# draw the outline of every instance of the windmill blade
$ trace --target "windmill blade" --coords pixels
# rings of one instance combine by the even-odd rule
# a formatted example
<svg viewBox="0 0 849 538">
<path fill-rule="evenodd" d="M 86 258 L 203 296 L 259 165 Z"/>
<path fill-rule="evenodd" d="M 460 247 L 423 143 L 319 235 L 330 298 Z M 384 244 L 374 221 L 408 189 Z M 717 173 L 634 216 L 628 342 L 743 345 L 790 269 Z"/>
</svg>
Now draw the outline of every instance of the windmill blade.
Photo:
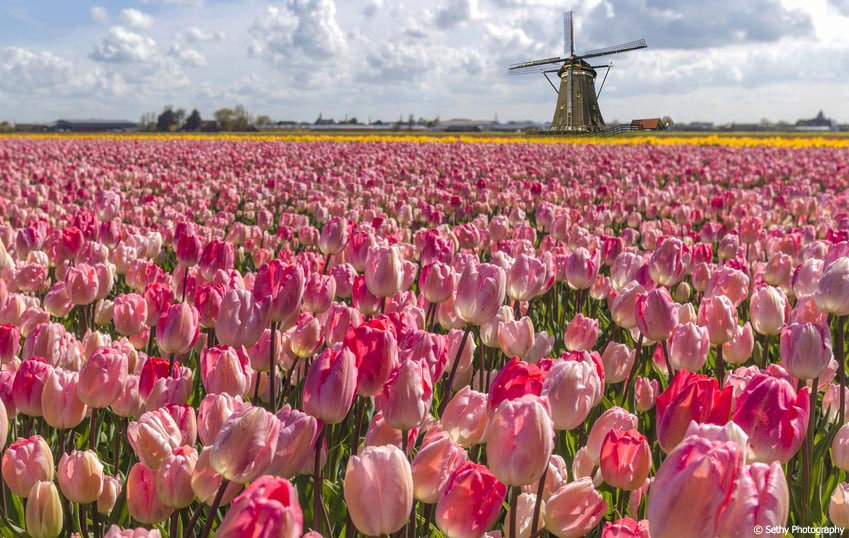
<svg viewBox="0 0 849 538">
<path fill-rule="evenodd" d="M 616 54 L 639 49 L 645 48 L 648 46 L 643 38 L 639 40 L 630 42 L 598 49 L 586 51 L 578 55 L 581 58 L 589 58 L 609 55 Z"/>
<path fill-rule="evenodd" d="M 573 19 L 573 11 L 563 12 L 564 26 L 564 55 L 570 56 L 574 54 L 574 42 Z"/>
<path fill-rule="evenodd" d="M 543 71 L 557 70 L 562 63 L 566 61 L 563 57 L 553 57 L 551 58 L 528 61 L 512 65 L 508 69 L 508 74 L 512 76 L 542 73 Z"/>
</svg>

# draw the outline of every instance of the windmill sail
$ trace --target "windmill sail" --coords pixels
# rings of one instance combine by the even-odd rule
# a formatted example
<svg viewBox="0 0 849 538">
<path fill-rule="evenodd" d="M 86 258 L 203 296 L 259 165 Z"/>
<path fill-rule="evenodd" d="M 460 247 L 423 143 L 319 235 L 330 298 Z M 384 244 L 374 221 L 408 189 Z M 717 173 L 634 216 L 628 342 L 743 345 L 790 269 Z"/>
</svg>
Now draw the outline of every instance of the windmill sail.
<svg viewBox="0 0 849 538">
<path fill-rule="evenodd" d="M 564 12 L 563 16 L 564 22 L 564 56 L 570 56 L 574 54 L 574 37 L 572 11 Z"/>
<path fill-rule="evenodd" d="M 560 65 L 566 61 L 563 57 L 553 57 L 544 59 L 528 61 L 512 65 L 508 68 L 508 74 L 513 75 L 521 75 L 542 73 L 548 71 L 555 72 L 559 69 Z"/>
<path fill-rule="evenodd" d="M 616 54 L 648 47 L 644 39 L 642 39 L 635 41 L 607 47 L 585 51 L 578 55 L 580 58 L 590 58 L 615 54 Z"/>
</svg>

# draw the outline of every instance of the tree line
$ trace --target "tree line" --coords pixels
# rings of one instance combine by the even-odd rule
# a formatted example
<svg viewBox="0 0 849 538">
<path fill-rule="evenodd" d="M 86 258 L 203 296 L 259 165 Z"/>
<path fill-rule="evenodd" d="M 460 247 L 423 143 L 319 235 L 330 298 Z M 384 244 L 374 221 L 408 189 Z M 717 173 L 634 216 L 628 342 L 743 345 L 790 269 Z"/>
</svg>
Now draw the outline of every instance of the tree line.
<svg viewBox="0 0 849 538">
<path fill-rule="evenodd" d="M 140 131 L 161 132 L 177 132 L 248 131 L 256 130 L 255 125 L 262 125 L 271 123 L 269 116 L 262 115 L 255 117 L 240 104 L 232 108 L 223 108 L 216 110 L 213 114 L 213 119 L 204 120 L 198 110 L 194 109 L 189 113 L 184 109 L 166 105 L 161 113 L 151 112 L 142 115 L 139 124 Z"/>
</svg>

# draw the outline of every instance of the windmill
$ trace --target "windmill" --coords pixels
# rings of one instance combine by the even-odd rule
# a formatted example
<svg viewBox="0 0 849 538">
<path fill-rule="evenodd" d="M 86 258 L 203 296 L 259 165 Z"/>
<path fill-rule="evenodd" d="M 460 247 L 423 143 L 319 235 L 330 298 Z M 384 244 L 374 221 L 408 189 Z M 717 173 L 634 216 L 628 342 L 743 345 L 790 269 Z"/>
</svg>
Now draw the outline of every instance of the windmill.
<svg viewBox="0 0 849 538">
<path fill-rule="evenodd" d="M 511 75 L 543 74 L 558 95 L 557 103 L 551 127 L 552 132 L 582 132 L 603 130 L 605 126 L 597 101 L 612 64 L 592 66 L 585 60 L 617 54 L 648 47 L 644 39 L 607 47 L 575 53 L 573 19 L 571 11 L 563 14 L 564 36 L 564 54 L 560 56 L 524 62 L 510 66 L 507 71 Z M 595 81 L 598 69 L 606 69 L 598 94 L 595 90 Z M 559 90 L 548 76 L 555 73 L 560 79 Z"/>
</svg>

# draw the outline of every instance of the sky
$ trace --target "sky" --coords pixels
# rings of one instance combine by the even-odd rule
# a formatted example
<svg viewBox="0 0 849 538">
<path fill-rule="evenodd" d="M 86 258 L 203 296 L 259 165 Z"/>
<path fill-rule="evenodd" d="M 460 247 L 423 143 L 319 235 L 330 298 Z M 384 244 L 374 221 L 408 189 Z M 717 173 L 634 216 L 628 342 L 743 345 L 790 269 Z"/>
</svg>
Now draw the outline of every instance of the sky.
<svg viewBox="0 0 849 538">
<path fill-rule="evenodd" d="M 418 117 L 551 120 L 556 96 L 542 76 L 508 77 L 506 67 L 517 62 L 563 54 L 562 11 L 574 10 L 576 49 L 589 49 L 645 38 L 649 48 L 603 59 L 614 62 L 599 102 L 607 121 L 670 115 L 675 121 L 751 122 L 811 117 L 821 109 L 840 122 L 849 122 L 849 0 L 365 0 L 94 0 L 0 0 L 0 119 L 22 122 L 75 118 L 138 119 L 145 112 L 160 111 L 164 105 L 198 110 L 207 118 L 218 108 L 242 104 L 251 112 L 282 120 L 313 121 L 317 116 L 393 120 L 413 113 Z"/>
</svg>

